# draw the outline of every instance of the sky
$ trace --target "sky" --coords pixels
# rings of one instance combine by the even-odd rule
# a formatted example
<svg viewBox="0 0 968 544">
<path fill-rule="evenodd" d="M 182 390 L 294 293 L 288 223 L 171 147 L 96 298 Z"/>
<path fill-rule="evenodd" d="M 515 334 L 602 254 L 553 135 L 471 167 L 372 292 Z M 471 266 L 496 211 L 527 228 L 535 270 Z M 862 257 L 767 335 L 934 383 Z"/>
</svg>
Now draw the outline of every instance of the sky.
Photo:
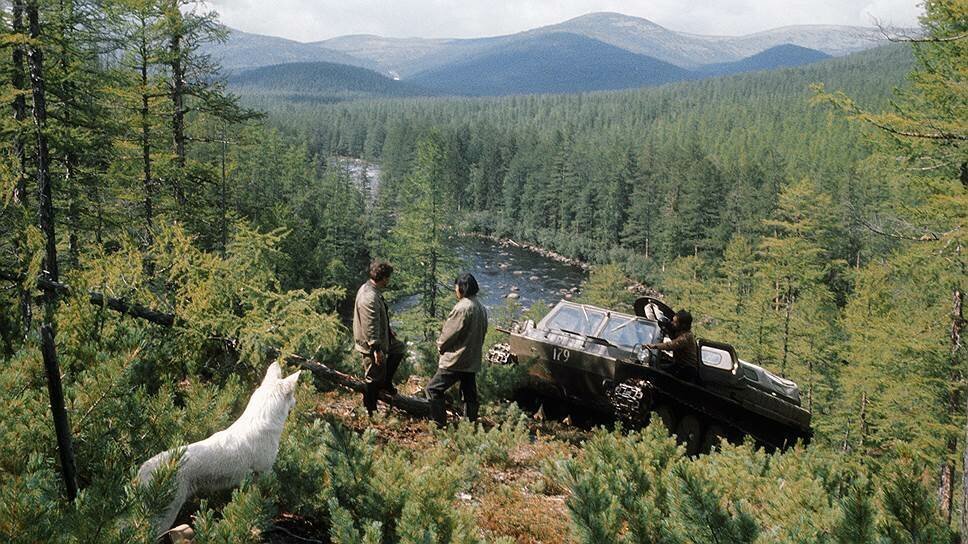
<svg viewBox="0 0 968 544">
<path fill-rule="evenodd" d="M 472 0 L 207 0 L 207 5 L 220 13 L 222 22 L 230 27 L 249 32 L 283 37 L 301 41 L 315 41 L 348 34 L 374 34 L 391 37 L 464 38 L 508 34 L 559 22 L 591 12 L 612 11 L 645 18 L 673 30 L 700 34 L 739 35 L 795 24 L 827 24 L 873 26 L 875 18 L 883 24 L 904 27 L 916 26 L 921 0 Z"/>
</svg>

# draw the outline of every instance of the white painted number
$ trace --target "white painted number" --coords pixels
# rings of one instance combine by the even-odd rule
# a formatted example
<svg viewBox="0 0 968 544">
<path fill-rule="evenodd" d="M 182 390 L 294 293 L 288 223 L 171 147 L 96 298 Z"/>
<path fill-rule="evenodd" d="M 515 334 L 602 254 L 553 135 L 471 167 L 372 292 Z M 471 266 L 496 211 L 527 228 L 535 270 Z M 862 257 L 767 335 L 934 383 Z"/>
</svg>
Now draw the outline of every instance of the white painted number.
<svg viewBox="0 0 968 544">
<path fill-rule="evenodd" d="M 570 357 L 570 351 L 566 349 L 553 348 L 553 359 L 557 361 L 567 361 Z"/>
</svg>

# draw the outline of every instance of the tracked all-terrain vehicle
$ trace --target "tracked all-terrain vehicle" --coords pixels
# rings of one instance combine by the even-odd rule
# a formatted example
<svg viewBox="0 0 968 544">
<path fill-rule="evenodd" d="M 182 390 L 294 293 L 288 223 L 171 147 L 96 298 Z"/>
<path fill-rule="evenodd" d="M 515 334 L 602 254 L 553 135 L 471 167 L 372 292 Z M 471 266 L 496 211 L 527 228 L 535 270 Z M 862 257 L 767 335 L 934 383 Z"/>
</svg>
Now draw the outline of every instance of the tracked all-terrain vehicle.
<svg viewBox="0 0 968 544">
<path fill-rule="evenodd" d="M 531 320 L 511 325 L 509 343 L 496 345 L 488 354 L 489 361 L 498 364 L 528 364 L 527 390 L 544 397 L 555 397 L 576 407 L 612 415 L 631 426 L 642 426 L 657 416 L 686 448 L 689 455 L 706 452 L 721 440 L 740 441 L 747 435 L 768 449 L 784 449 L 800 441 L 806 444 L 811 436 L 811 413 L 801 407 L 798 385 L 758 366 L 739 359 L 731 345 L 704 339 L 698 339 L 700 358 L 699 368 L 683 368 L 672 361 L 671 353 L 642 348 L 647 344 L 660 342 L 667 336 L 673 310 L 659 300 L 641 297 L 635 304 L 635 315 L 562 300 L 537 325 Z"/>
</svg>

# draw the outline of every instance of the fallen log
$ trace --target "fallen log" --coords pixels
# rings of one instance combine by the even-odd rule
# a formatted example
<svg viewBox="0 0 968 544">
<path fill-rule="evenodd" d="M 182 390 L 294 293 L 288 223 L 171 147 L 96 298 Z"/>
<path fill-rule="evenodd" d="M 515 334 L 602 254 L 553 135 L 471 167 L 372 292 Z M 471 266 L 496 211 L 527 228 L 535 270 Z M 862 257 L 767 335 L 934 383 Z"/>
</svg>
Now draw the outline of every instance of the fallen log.
<svg viewBox="0 0 968 544">
<path fill-rule="evenodd" d="M 340 372 L 314 360 L 295 355 L 286 356 L 286 361 L 310 371 L 313 375 L 353 391 L 362 393 L 365 386 L 364 382 L 351 375 Z M 385 391 L 381 391 L 378 398 L 391 406 L 417 417 L 430 417 L 429 401 L 422 398 L 400 394 L 392 395 Z"/>
</svg>

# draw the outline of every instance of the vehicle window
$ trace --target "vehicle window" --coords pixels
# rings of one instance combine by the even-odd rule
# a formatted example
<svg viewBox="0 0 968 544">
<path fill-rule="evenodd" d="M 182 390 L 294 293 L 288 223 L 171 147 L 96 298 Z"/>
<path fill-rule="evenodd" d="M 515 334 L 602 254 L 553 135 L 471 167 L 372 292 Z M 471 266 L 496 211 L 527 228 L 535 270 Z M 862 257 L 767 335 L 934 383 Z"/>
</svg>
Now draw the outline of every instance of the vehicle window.
<svg viewBox="0 0 968 544">
<path fill-rule="evenodd" d="M 703 346 L 701 349 L 701 357 L 703 365 L 722 370 L 732 370 L 732 358 L 729 352 L 725 350 L 719 349 L 709 346 Z"/>
<path fill-rule="evenodd" d="M 635 319 L 622 316 L 614 316 L 609 319 L 601 335 L 606 340 L 615 345 L 631 349 L 637 344 L 644 344 L 653 342 L 658 333 L 658 328 L 649 323 Z"/>
<path fill-rule="evenodd" d="M 588 335 L 592 335 L 598 328 L 601 323 L 604 319 L 604 313 L 594 310 L 578 306 L 566 305 L 562 305 L 548 318 L 547 327 L 557 329 L 566 330 Z"/>
</svg>

